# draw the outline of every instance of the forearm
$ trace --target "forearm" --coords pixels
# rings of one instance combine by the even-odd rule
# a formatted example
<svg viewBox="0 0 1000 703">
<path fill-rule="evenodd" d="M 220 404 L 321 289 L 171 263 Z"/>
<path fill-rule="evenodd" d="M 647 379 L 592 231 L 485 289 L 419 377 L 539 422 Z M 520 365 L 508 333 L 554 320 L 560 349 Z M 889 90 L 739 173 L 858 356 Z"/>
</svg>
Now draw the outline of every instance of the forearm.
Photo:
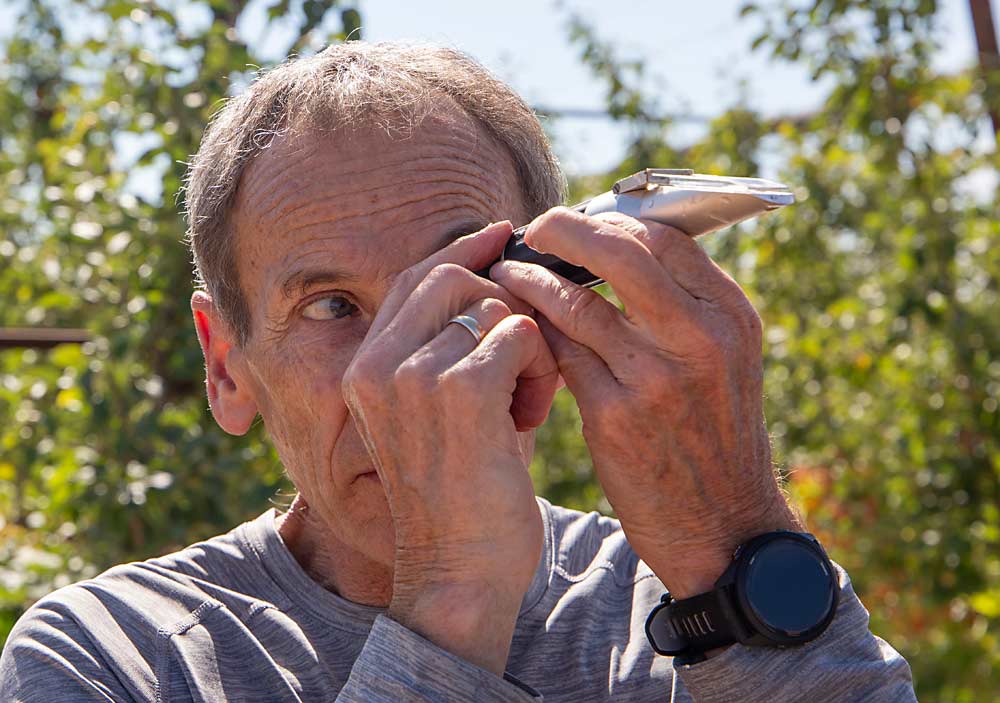
<svg viewBox="0 0 1000 703">
<path fill-rule="evenodd" d="M 395 596 L 387 614 L 391 619 L 442 649 L 499 677 L 503 674 L 509 651 L 522 593 L 512 600 L 486 584 L 469 585 L 451 584 L 430 589 L 425 588 L 409 597 Z"/>
<path fill-rule="evenodd" d="M 690 701 L 709 703 L 737 700 L 747 703 L 770 703 L 781 700 L 807 700 L 813 703 L 844 701 L 915 701 L 909 665 L 891 646 L 868 630 L 868 614 L 854 592 L 847 574 L 837 566 L 841 581 L 841 595 L 837 614 L 827 631 L 817 639 L 799 647 L 783 649 L 734 645 L 705 662 L 692 665 L 675 664 L 677 688 L 673 702 Z"/>
</svg>

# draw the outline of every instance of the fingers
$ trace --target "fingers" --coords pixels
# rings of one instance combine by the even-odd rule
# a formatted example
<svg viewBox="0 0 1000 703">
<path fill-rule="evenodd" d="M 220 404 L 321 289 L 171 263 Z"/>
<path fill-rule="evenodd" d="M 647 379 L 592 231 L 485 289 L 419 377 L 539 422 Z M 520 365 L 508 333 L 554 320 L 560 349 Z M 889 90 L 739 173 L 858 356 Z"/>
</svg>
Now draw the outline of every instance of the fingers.
<svg viewBox="0 0 1000 703">
<path fill-rule="evenodd" d="M 561 375 L 569 389 L 577 400 L 581 409 L 599 407 L 619 391 L 617 381 L 603 360 L 591 349 L 574 341 L 561 332 L 553 323 L 543 316 L 539 316 L 537 322 L 539 328 L 558 365 Z"/>
<path fill-rule="evenodd" d="M 674 281 L 692 297 L 714 301 L 723 300 L 735 293 L 742 294 L 737 283 L 712 260 L 694 238 L 673 227 L 653 222 L 638 220 L 619 213 L 602 213 L 595 217 L 630 234 L 649 250 Z"/>
<path fill-rule="evenodd" d="M 481 269 L 497 259 L 512 234 L 513 229 L 510 221 L 502 221 L 488 226 L 478 232 L 460 238 L 436 253 L 397 275 L 393 288 L 382 303 L 369 331 L 370 337 L 379 334 L 395 317 L 400 308 L 415 289 L 435 267 L 448 264 L 469 269 L 473 271 Z"/>
<path fill-rule="evenodd" d="M 442 374 L 467 355 L 480 344 L 481 340 L 477 340 L 470 331 L 460 324 L 446 323 L 440 333 L 411 355 L 403 365 L 417 365 L 425 368 L 428 375 L 435 376 Z M 460 313 L 474 319 L 478 325 L 484 338 L 502 320 L 512 314 L 510 307 L 502 301 L 494 298 L 487 298 L 477 301 Z"/>
<path fill-rule="evenodd" d="M 597 352 L 601 357 L 608 358 L 629 325 L 617 308 L 594 291 L 575 284 L 549 270 L 537 265 L 513 261 L 503 261 L 491 267 L 490 276 L 511 293 L 527 303 L 543 315 L 565 335 Z"/>
<path fill-rule="evenodd" d="M 385 323 L 384 329 L 378 333 L 369 332 L 372 348 L 377 348 L 383 363 L 393 368 L 440 334 L 452 317 L 461 313 L 478 301 L 492 298 L 506 305 L 507 312 L 530 313 L 528 306 L 498 284 L 478 276 L 468 269 L 454 263 L 444 263 L 433 267 L 424 278 L 410 293 L 392 319 Z M 460 328 L 446 330 L 448 339 L 456 339 L 458 331 L 471 338 L 469 334 Z M 486 320 L 491 323 L 483 329 L 488 329 L 499 320 Z"/>
<path fill-rule="evenodd" d="M 609 222 L 598 220 L 566 208 L 554 208 L 533 221 L 526 232 L 525 243 L 540 251 L 554 254 L 572 263 L 583 266 L 608 281 L 629 312 L 662 325 L 691 316 L 695 302 L 690 294 L 679 285 L 644 244 L 628 231 Z"/>
<path fill-rule="evenodd" d="M 519 432 L 540 426 L 547 416 L 559 382 L 559 368 L 535 321 L 525 315 L 510 315 L 499 321 L 476 347 L 445 374 L 444 382 L 464 376 L 472 392 L 493 388 L 510 388 L 514 379 L 510 413 Z"/>
<path fill-rule="evenodd" d="M 559 368 L 534 320 L 523 315 L 514 315 L 504 302 L 494 299 L 484 299 L 476 302 L 462 313 L 475 319 L 486 333 L 478 344 L 468 330 L 457 324 L 447 324 L 439 334 L 402 363 L 393 375 L 396 384 L 424 397 L 434 393 L 449 392 L 466 403 L 471 397 L 488 400 L 498 392 L 512 394 L 509 411 L 519 432 L 539 426 L 545 420 L 559 381 Z"/>
</svg>

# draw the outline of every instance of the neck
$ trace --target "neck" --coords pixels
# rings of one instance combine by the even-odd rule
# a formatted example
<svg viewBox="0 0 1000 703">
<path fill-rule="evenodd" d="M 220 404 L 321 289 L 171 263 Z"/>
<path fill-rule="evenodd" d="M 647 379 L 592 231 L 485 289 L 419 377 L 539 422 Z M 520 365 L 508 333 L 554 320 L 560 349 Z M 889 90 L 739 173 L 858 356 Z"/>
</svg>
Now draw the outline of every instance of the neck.
<svg viewBox="0 0 1000 703">
<path fill-rule="evenodd" d="M 328 590 L 346 599 L 360 604 L 379 607 L 388 607 L 392 594 L 393 573 L 391 567 L 372 559 L 333 536 L 333 532 L 309 508 L 301 496 L 297 495 L 289 510 L 277 517 L 277 529 L 282 539 L 298 563 L 311 578 Z"/>
</svg>

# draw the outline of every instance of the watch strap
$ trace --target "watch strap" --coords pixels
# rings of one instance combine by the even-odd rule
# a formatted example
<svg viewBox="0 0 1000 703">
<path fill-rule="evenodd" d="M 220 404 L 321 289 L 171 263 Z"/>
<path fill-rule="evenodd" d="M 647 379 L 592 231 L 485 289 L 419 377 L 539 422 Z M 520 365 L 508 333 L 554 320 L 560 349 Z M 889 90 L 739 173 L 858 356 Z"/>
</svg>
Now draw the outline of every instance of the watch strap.
<svg viewBox="0 0 1000 703">
<path fill-rule="evenodd" d="M 746 634 L 741 628 L 742 619 L 738 617 L 732 604 L 728 588 L 720 588 L 681 600 L 675 600 L 667 593 L 650 614 L 646 623 L 647 636 L 655 651 L 662 655 L 676 656 L 691 653 L 701 653 L 711 649 L 730 645 L 741 640 Z"/>
</svg>

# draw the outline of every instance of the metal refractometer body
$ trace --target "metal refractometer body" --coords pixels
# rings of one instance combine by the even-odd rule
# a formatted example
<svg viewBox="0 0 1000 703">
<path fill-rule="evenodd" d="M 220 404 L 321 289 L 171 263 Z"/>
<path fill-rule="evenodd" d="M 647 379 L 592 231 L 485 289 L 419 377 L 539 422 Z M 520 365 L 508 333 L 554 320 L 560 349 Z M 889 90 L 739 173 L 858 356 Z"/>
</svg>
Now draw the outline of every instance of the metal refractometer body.
<svg viewBox="0 0 1000 703">
<path fill-rule="evenodd" d="M 619 212 L 638 219 L 649 220 L 676 227 L 690 236 L 700 236 L 793 203 L 794 195 L 788 187 L 780 183 L 763 179 L 696 174 L 688 169 L 658 169 L 650 168 L 617 181 L 612 190 L 592 198 L 572 208 L 589 215 L 610 212 Z M 566 262 L 553 255 L 538 253 L 523 242 L 526 226 L 515 230 L 500 260 L 516 260 L 539 264 L 580 285 L 591 287 L 604 282 L 586 269 Z"/>
</svg>

